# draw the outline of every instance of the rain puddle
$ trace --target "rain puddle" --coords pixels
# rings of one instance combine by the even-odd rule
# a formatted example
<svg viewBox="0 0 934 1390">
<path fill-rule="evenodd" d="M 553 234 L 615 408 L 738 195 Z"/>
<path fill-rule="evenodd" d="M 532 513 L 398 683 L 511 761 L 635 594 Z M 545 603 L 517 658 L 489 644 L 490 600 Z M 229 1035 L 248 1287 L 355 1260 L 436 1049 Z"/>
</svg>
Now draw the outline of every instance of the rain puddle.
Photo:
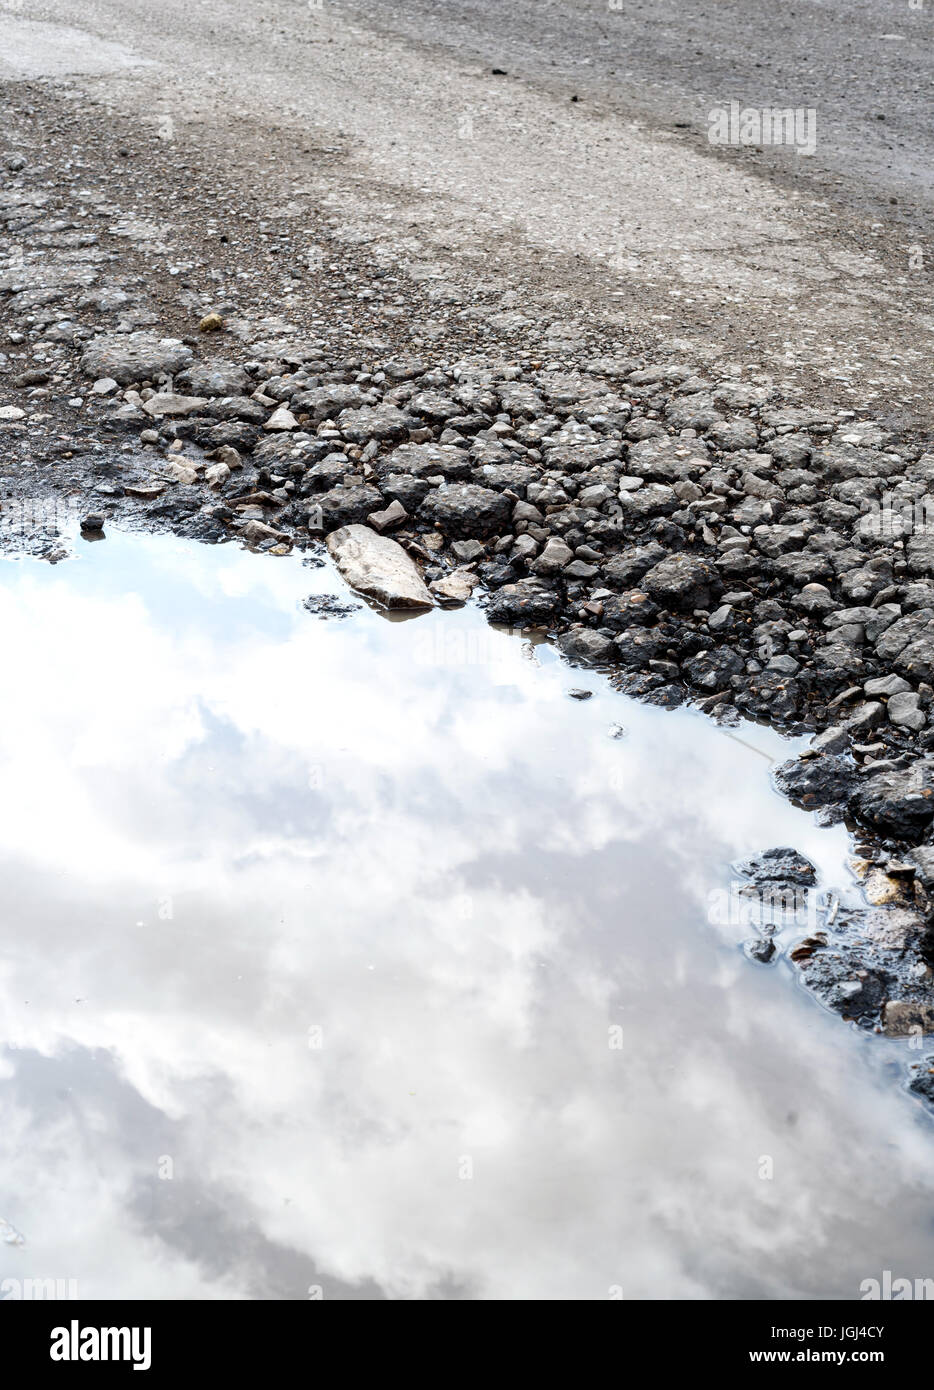
<svg viewBox="0 0 934 1390">
<path fill-rule="evenodd" d="M 0 611 L 6 671 L 0 740 L 3 900 L 0 981 L 0 1298 L 27 1297 L 28 1280 L 85 1298 L 642 1297 L 859 1297 L 863 1280 L 934 1274 L 934 1126 L 898 1083 L 908 1045 L 863 1035 L 828 1014 L 796 983 L 791 966 L 751 964 L 741 949 L 751 929 L 723 908 L 733 859 L 787 843 L 817 863 L 825 886 L 846 884 L 846 833 L 823 828 L 770 791 L 767 770 L 790 746 L 758 726 L 719 729 L 695 713 L 654 710 L 612 692 L 601 677 L 568 669 L 548 647 L 490 629 L 475 608 L 391 622 L 358 603 L 330 567 L 153 537 L 114 534 L 54 568 L 32 560 L 0 561 Z"/>
</svg>

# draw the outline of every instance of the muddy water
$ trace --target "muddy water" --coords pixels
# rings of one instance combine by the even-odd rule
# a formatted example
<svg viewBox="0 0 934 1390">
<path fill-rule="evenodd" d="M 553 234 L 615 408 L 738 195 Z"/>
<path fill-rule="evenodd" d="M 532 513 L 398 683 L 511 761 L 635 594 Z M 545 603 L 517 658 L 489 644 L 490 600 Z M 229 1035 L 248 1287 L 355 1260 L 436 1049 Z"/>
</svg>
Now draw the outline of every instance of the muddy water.
<svg viewBox="0 0 934 1390">
<path fill-rule="evenodd" d="M 330 568 L 153 537 L 113 535 L 54 568 L 31 560 L 0 561 L 0 626 L 4 640 L 0 853 L 4 891 L 0 947 L 0 1189 L 0 1296 L 17 1297 L 32 1278 L 87 1297 L 247 1298 L 368 1297 L 857 1297 L 864 1278 L 934 1275 L 934 1128 L 896 1080 L 907 1049 L 855 1033 L 798 988 L 788 965 L 756 966 L 740 950 L 750 930 L 721 909 L 733 858 L 790 842 L 818 862 L 826 885 L 846 883 L 844 832 L 821 829 L 770 791 L 767 769 L 789 746 L 752 725 L 724 732 L 693 713 L 642 708 L 525 640 L 491 631 L 472 609 L 391 623 L 363 606 L 344 619 L 322 619 L 302 605 L 310 594 L 352 598 Z"/>
</svg>

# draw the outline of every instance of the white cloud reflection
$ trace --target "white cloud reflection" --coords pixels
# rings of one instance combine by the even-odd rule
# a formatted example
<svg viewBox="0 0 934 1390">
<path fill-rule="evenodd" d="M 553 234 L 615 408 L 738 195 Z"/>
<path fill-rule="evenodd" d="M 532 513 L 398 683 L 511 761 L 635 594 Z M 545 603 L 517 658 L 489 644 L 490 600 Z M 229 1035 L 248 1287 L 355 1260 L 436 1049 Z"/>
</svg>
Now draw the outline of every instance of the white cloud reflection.
<svg viewBox="0 0 934 1390">
<path fill-rule="evenodd" d="M 736 948 L 747 930 L 706 922 L 707 894 L 726 879 L 729 860 L 776 843 L 794 842 L 840 882 L 844 834 L 820 829 L 768 790 L 765 757 L 695 716 L 634 706 L 540 648 L 536 662 L 470 611 L 391 624 L 364 609 L 348 622 L 320 622 L 299 606 L 310 590 L 343 587 L 329 570 L 159 538 L 114 536 L 54 571 L 26 561 L 0 568 L 0 614 L 7 656 L 0 744 L 0 836 L 7 903 L 0 960 L 0 1003 L 9 1050 L 0 1077 L 0 1212 L 28 1237 L 24 1248 L 0 1250 L 0 1277 L 78 1278 L 82 1296 L 303 1297 L 310 1283 L 332 1296 L 604 1297 L 615 1284 L 629 1297 L 853 1295 L 882 1266 L 908 1276 L 932 1274 L 931 1132 L 885 1070 L 893 1049 L 853 1035 L 777 972 L 750 966 Z M 740 735 L 775 757 L 781 742 L 759 729 Z M 582 683 L 598 692 L 582 705 L 564 693 Z M 608 1048 L 609 1025 L 623 1025 L 623 1052 Z M 757 1177 L 762 1154 L 776 1163 L 772 1182 Z M 158 1179 L 160 1155 L 173 1158 L 173 1180 Z M 620 718 L 629 737 L 606 737 Z"/>
</svg>

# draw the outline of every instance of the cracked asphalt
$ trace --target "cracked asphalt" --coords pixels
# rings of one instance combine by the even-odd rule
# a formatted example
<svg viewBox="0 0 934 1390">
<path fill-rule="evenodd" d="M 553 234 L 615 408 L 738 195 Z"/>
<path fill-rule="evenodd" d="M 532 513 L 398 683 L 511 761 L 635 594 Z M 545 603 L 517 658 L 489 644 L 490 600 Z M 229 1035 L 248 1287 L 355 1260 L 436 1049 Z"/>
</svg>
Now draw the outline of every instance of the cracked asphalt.
<svg viewBox="0 0 934 1390">
<path fill-rule="evenodd" d="M 275 0 L 261 9 L 221 0 L 190 6 L 169 0 L 156 13 L 140 0 L 105 0 L 83 7 L 10 0 L 0 7 L 0 75 L 13 101 L 26 84 L 68 103 L 78 119 L 135 125 L 144 139 L 160 134 L 164 173 L 178 180 L 179 212 L 190 170 L 223 183 L 229 221 L 259 198 L 275 211 L 299 198 L 328 219 L 330 234 L 363 263 L 390 261 L 417 293 L 426 284 L 493 323 L 532 334 L 550 352 L 572 344 L 596 325 L 637 351 L 676 351 L 721 369 L 762 367 L 786 392 L 839 408 L 867 410 L 903 429 L 929 427 L 931 414 L 931 296 L 928 246 L 932 153 L 926 104 L 930 83 L 930 10 L 897 3 L 803 4 L 775 11 L 740 5 L 524 0 L 506 6 L 414 0 L 391 5 Z M 818 147 L 811 159 L 788 147 L 714 148 L 707 140 L 708 110 L 732 99 L 744 106 L 803 105 L 817 111 Z M 425 304 L 424 323 L 441 344 L 445 338 Z M 146 183 L 133 191 L 145 206 Z"/>
</svg>

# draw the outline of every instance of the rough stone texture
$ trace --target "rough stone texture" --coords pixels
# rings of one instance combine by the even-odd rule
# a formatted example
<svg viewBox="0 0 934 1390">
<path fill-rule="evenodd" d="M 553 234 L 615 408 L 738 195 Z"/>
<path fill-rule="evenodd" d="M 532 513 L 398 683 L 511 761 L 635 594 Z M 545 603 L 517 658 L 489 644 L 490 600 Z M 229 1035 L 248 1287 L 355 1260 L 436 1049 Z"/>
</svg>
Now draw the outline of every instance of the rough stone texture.
<svg viewBox="0 0 934 1390">
<path fill-rule="evenodd" d="M 680 610 L 690 610 L 708 607 L 712 590 L 719 588 L 719 581 L 714 569 L 703 559 L 687 555 L 676 555 L 661 561 L 646 572 L 641 581 L 641 587 L 662 606 Z"/>
<path fill-rule="evenodd" d="M 441 475 L 447 478 L 465 478 L 470 476 L 471 462 L 463 450 L 452 446 L 423 443 L 419 444 L 403 444 L 381 456 L 378 465 L 380 476 L 393 473 L 406 474 L 417 478 Z"/>
<path fill-rule="evenodd" d="M 364 485 L 336 486 L 319 496 L 313 506 L 321 521 L 316 527 L 312 526 L 312 511 L 309 512 L 309 530 L 315 529 L 326 532 L 343 526 L 366 521 L 370 514 L 381 510 L 382 498 L 377 489 Z"/>
<path fill-rule="evenodd" d="M 189 415 L 201 409 L 206 403 L 205 398 L 183 396 L 175 393 L 157 393 L 143 403 L 143 410 L 152 417 L 177 416 L 181 417 Z"/>
<path fill-rule="evenodd" d="M 343 410 L 338 417 L 337 424 L 344 438 L 356 443 L 365 443 L 371 438 L 382 439 L 401 436 L 406 430 L 405 418 L 398 409 L 390 405 L 384 405 L 377 407 L 364 406 L 357 409 Z"/>
<path fill-rule="evenodd" d="M 164 375 L 171 375 L 189 366 L 193 360 L 192 351 L 178 340 L 159 337 L 151 333 L 138 331 L 128 334 L 104 334 L 93 339 L 82 355 L 81 366 L 85 374 L 96 379 L 109 376 L 123 386 Z"/>
<path fill-rule="evenodd" d="M 567 658 L 576 664 L 596 666 L 611 663 L 615 654 L 615 644 L 611 638 L 587 628 L 579 627 L 571 629 L 560 637 L 557 645 Z"/>
<path fill-rule="evenodd" d="M 746 860 L 737 862 L 734 866 L 735 872 L 757 883 L 789 883 L 812 886 L 816 881 L 816 871 L 814 865 L 794 848 L 779 847 L 767 850 Z"/>
<path fill-rule="evenodd" d="M 871 777 L 854 792 L 850 807 L 863 823 L 883 834 L 896 835 L 910 842 L 917 841 L 934 820 L 934 780 L 931 775 L 934 765 L 919 763 L 910 769 L 882 771 Z"/>
<path fill-rule="evenodd" d="M 511 510 L 509 500 L 500 493 L 471 484 L 454 484 L 430 492 L 421 505 L 419 515 L 428 522 L 438 523 L 452 536 L 475 537 L 488 537 L 508 526 Z"/>
<path fill-rule="evenodd" d="M 553 589 L 530 583 L 506 584 L 496 592 L 487 605 L 487 614 L 491 622 L 506 624 L 516 627 L 536 626 L 548 622 L 553 618 L 560 604 L 560 595 Z"/>
<path fill-rule="evenodd" d="M 791 799 L 810 809 L 847 800 L 852 793 L 857 774 L 853 763 L 842 755 L 826 754 L 815 758 L 790 760 L 777 768 L 774 775 L 776 786 Z"/>
<path fill-rule="evenodd" d="M 431 592 L 446 604 L 457 605 L 466 603 L 470 598 L 479 580 L 477 575 L 468 569 L 462 567 L 453 571 L 442 579 L 434 581 L 431 585 Z"/>
<path fill-rule="evenodd" d="M 251 378 L 241 365 L 230 362 L 215 362 L 196 363 L 179 374 L 176 380 L 176 386 L 193 395 L 205 397 L 222 397 L 248 393 L 252 388 Z"/>
</svg>

